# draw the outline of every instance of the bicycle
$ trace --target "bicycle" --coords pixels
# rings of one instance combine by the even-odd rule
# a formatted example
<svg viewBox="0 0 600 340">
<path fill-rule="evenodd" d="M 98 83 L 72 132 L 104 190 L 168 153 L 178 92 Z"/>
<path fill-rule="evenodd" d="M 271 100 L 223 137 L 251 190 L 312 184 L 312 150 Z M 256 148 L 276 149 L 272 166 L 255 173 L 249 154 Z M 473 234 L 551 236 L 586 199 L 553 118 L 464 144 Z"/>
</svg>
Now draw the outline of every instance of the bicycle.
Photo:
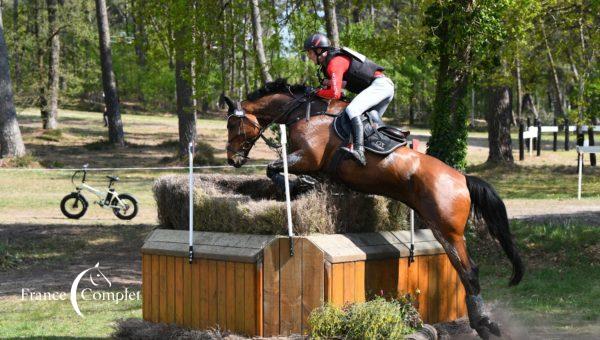
<svg viewBox="0 0 600 340">
<path fill-rule="evenodd" d="M 74 180 L 77 175 L 83 172 L 82 181 L 80 185 L 76 185 L 75 191 L 65 196 L 60 203 L 62 213 L 67 217 L 73 219 L 79 219 L 85 214 L 89 206 L 87 199 L 82 195 L 81 191 L 87 191 L 96 195 L 99 199 L 93 202 L 106 209 L 112 209 L 114 214 L 120 219 L 125 220 L 131 220 L 138 214 L 138 202 L 131 194 L 118 194 L 113 187 L 114 182 L 119 182 L 119 177 L 113 176 L 105 176 L 110 180 L 106 191 L 99 190 L 86 184 L 87 170 L 87 163 L 82 170 L 77 170 L 71 178 L 71 182 L 75 185 Z"/>
</svg>

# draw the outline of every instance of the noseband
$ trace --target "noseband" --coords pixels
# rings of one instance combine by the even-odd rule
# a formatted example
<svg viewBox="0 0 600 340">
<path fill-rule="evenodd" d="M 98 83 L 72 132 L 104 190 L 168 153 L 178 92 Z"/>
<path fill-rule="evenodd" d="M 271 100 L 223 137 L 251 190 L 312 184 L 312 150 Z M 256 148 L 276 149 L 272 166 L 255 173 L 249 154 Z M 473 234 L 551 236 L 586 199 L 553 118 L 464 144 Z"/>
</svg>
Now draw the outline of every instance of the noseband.
<svg viewBox="0 0 600 340">
<path fill-rule="evenodd" d="M 262 138 L 269 147 L 274 148 L 280 148 L 281 145 L 271 142 L 264 136 L 264 132 L 272 125 L 283 119 L 287 120 L 287 116 L 303 104 L 309 97 L 309 95 L 305 95 L 297 97 L 293 94 L 290 88 L 288 87 L 289 93 L 294 99 L 288 103 L 289 107 L 281 114 L 274 119 L 264 127 L 262 127 L 248 118 L 245 111 L 241 106 L 240 102 L 236 102 L 236 108 L 233 113 L 228 115 L 227 120 L 228 124 L 230 119 L 235 118 L 239 118 L 240 120 L 239 131 L 238 136 L 228 140 L 226 150 L 233 153 L 236 156 L 242 157 L 245 159 L 249 159 L 248 154 L 258 139 Z M 255 137 L 251 138 L 247 138 L 244 126 L 244 121 L 247 120 L 250 124 L 259 129 L 259 134 Z M 243 135 L 244 139 L 240 148 L 240 150 L 234 150 L 229 147 L 230 143 L 233 139 L 238 137 L 239 135 Z"/>
</svg>

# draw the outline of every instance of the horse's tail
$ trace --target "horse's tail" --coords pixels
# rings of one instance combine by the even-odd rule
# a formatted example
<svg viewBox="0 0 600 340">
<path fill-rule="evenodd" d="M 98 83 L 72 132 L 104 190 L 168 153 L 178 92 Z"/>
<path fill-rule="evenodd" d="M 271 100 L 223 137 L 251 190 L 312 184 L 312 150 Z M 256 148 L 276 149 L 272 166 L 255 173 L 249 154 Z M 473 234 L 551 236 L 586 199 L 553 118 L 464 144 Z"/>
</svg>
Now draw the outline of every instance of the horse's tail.
<svg viewBox="0 0 600 340">
<path fill-rule="evenodd" d="M 480 178 L 472 176 L 465 176 L 471 200 L 472 208 L 476 217 L 485 221 L 491 235 L 498 240 L 505 253 L 512 264 L 513 268 L 512 276 L 509 285 L 515 285 L 520 282 L 524 274 L 524 266 L 518 252 L 512 236 L 510 232 L 508 217 L 505 205 L 492 186 Z"/>
</svg>

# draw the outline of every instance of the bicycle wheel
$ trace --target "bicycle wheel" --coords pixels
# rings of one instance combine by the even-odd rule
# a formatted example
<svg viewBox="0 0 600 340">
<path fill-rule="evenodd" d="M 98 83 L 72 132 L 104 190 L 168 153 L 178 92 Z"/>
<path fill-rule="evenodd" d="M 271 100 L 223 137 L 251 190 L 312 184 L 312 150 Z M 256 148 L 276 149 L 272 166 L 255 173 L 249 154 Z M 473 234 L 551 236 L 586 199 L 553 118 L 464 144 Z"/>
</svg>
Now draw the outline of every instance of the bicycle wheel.
<svg viewBox="0 0 600 340">
<path fill-rule="evenodd" d="M 130 220 L 134 218 L 137 214 L 138 210 L 138 204 L 136 199 L 132 196 L 128 194 L 119 194 L 118 196 L 119 200 L 115 197 L 110 205 L 116 206 L 120 206 L 117 208 L 113 208 L 113 212 L 119 219 L 126 220 Z M 122 204 L 119 203 L 120 200 Z"/>
<path fill-rule="evenodd" d="M 88 203 L 84 196 L 76 192 L 67 195 L 61 200 L 60 206 L 62 213 L 67 217 L 73 219 L 78 219 L 82 217 L 86 212 L 89 204 Z"/>
</svg>

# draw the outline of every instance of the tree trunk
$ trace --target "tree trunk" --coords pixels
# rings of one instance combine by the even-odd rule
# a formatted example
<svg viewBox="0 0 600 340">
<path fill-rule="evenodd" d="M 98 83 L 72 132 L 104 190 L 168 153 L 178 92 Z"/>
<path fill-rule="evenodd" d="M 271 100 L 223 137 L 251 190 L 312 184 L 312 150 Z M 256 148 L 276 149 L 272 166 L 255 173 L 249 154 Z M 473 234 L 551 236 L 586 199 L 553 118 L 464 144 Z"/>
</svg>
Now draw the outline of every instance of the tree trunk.
<svg viewBox="0 0 600 340">
<path fill-rule="evenodd" d="M 535 105 L 533 97 L 530 93 L 526 93 L 523 95 L 522 102 L 522 106 L 521 110 L 525 115 L 526 117 L 528 112 L 532 114 L 533 114 L 534 121 L 535 120 L 539 120 L 539 116 L 536 105 Z"/>
<path fill-rule="evenodd" d="M 230 6 L 230 28 L 231 40 L 230 61 L 229 59 L 230 65 L 230 77 L 229 92 L 231 95 L 235 95 L 234 92 L 236 88 L 236 61 L 236 27 L 234 17 L 233 6 Z"/>
<path fill-rule="evenodd" d="M 21 83 L 20 74 L 20 53 L 21 53 L 20 49 L 16 48 L 17 47 L 15 44 L 15 50 L 13 59 L 14 63 L 14 70 L 15 70 L 14 74 L 15 78 L 14 91 L 16 94 L 20 88 L 20 81 Z M 13 0 L 13 25 L 14 37 L 13 41 L 17 41 L 19 38 L 18 34 L 19 14 L 19 0 Z"/>
<path fill-rule="evenodd" d="M 178 117 L 179 139 L 179 144 L 178 153 L 180 158 L 186 157 L 188 151 L 188 144 L 196 142 L 196 112 L 194 108 L 192 97 L 192 85 L 190 81 L 191 77 L 191 62 L 185 57 L 186 42 L 189 37 L 188 32 L 182 24 L 176 31 L 175 36 L 175 66 L 176 88 L 177 99 L 176 104 L 176 109 Z"/>
<path fill-rule="evenodd" d="M 512 97 L 510 91 L 510 87 L 506 86 L 500 86 L 498 87 L 489 87 L 487 90 L 487 103 L 486 118 L 488 129 L 489 155 L 487 162 L 496 164 L 501 163 L 505 164 L 514 162 L 511 141 L 510 130 L 512 107 Z"/>
<path fill-rule="evenodd" d="M 105 97 L 104 97 L 108 122 L 109 143 L 121 146 L 125 146 L 124 137 L 123 126 L 121 118 L 117 88 L 115 77 L 113 70 L 110 42 L 109 25 L 106 4 L 106 0 L 95 0 L 96 6 L 97 21 L 99 36 L 99 41 L 103 88 Z"/>
<path fill-rule="evenodd" d="M 517 56 L 515 59 L 516 69 L 515 76 L 516 74 L 517 92 L 517 119 L 520 123 L 521 122 L 522 116 L 522 99 L 523 95 L 522 92 L 522 88 L 521 67 L 520 58 Z"/>
<path fill-rule="evenodd" d="M 8 58 L 8 52 L 5 39 L 2 18 L 2 7 L 0 3 L 0 158 L 24 156 L 25 152 L 25 147 L 22 138 L 16 115 L 16 110 L 14 105 L 12 87 L 10 75 L 10 68 Z"/>
<path fill-rule="evenodd" d="M 45 74 L 44 49 L 44 40 L 42 37 L 41 27 L 43 14 L 40 8 L 42 4 L 40 1 L 36 1 L 33 5 L 34 17 L 33 24 L 34 22 L 33 30 L 36 43 L 36 48 L 37 70 L 39 75 Z M 43 123 L 49 114 L 48 109 L 49 111 L 46 93 L 46 84 L 42 77 L 37 79 L 38 93 L 38 100 L 37 104 L 40 109 L 41 116 Z"/>
<path fill-rule="evenodd" d="M 57 0 L 47 0 L 48 21 L 49 27 L 48 33 L 49 33 L 50 50 L 48 56 L 48 88 L 49 102 L 47 108 L 47 110 L 42 112 L 43 124 L 43 129 L 56 129 L 57 127 L 59 84 L 59 69 L 60 47 L 60 38 L 58 30 L 57 15 L 57 10 L 58 4 Z"/>
<path fill-rule="evenodd" d="M 244 45 L 242 53 L 243 76 L 244 86 L 244 90 L 245 94 L 250 93 L 250 89 L 248 73 L 248 63 L 247 52 L 249 48 L 249 46 L 247 36 L 247 16 L 245 16 L 244 19 Z"/>
<path fill-rule="evenodd" d="M 134 46 L 137 59 L 138 66 L 144 68 L 146 65 L 146 51 L 148 40 L 144 18 L 143 12 L 141 8 L 142 4 L 136 0 L 132 0 L 132 14 L 134 25 Z"/>
<path fill-rule="evenodd" d="M 334 47 L 339 47 L 340 45 L 336 13 L 335 0 L 323 0 L 323 4 L 325 15 L 326 26 L 327 34 L 331 41 Z"/>
<path fill-rule="evenodd" d="M 554 111 L 557 116 L 565 116 L 562 103 L 563 102 L 561 93 L 560 88 L 560 84 L 558 75 L 551 50 L 550 49 L 545 29 L 545 26 L 543 22 L 541 22 L 541 28 L 546 49 L 548 59 L 550 66 L 552 78 L 552 82 L 554 94 L 553 96 L 554 106 Z"/>
<path fill-rule="evenodd" d="M 268 66 L 264 49 L 262 38 L 263 31 L 261 21 L 259 4 L 259 0 L 250 0 L 252 7 L 252 17 L 253 37 L 254 47 L 257 55 L 258 63 L 260 68 L 261 76 L 263 82 L 271 82 L 272 78 L 269 72 L 269 66 Z"/>
</svg>

